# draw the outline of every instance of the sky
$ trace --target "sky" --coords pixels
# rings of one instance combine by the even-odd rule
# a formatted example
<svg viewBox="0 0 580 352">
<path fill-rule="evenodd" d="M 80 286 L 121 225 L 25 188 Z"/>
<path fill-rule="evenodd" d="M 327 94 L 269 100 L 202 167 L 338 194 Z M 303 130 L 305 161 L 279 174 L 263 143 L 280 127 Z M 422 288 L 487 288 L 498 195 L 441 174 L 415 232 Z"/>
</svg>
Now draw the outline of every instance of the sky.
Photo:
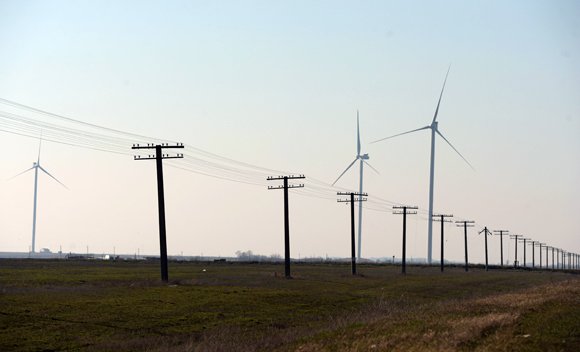
<svg viewBox="0 0 580 352">
<path fill-rule="evenodd" d="M 280 190 L 268 190 L 267 171 L 250 167 L 246 174 L 231 174 L 219 168 L 201 170 L 204 158 L 227 168 L 242 162 L 284 173 L 305 174 L 304 188 L 290 191 L 291 254 L 293 258 L 313 256 L 347 257 L 350 253 L 350 209 L 336 200 L 336 190 L 358 190 L 358 169 L 349 170 L 334 189 L 329 186 L 356 156 L 356 115 L 359 110 L 362 149 L 378 174 L 366 167 L 363 188 L 370 196 L 363 213 L 363 257 L 401 256 L 402 217 L 392 214 L 392 204 L 417 205 L 420 213 L 408 219 L 407 258 L 426 257 L 430 138 L 427 130 L 376 143 L 370 142 L 431 123 L 446 71 L 451 66 L 438 117 L 440 131 L 475 166 L 473 171 L 441 138 L 436 139 L 435 212 L 455 214 L 454 220 L 475 220 L 477 226 L 469 232 L 470 260 L 484 261 L 483 237 L 477 234 L 482 228 L 503 229 L 576 253 L 580 252 L 578 205 L 580 168 L 580 4 L 575 1 L 144 1 L 0 1 L 0 98 L 96 125 L 149 137 L 134 142 L 183 142 L 188 162 L 166 161 L 164 170 L 169 254 L 232 256 L 239 250 L 269 255 L 283 253 L 283 196 Z M 159 254 L 155 162 L 133 160 L 130 142 L 124 155 L 43 141 L 41 165 L 69 188 L 64 188 L 45 175 L 39 175 L 37 247 L 66 252 Z M 88 128 L 0 102 L 0 145 L 3 149 L 0 176 L 0 251 L 28 251 L 31 244 L 33 172 L 10 178 L 31 166 L 38 156 L 39 134 L 18 135 L 5 121 L 8 113 L 83 130 Z M 445 230 L 447 259 L 461 261 L 463 257 L 463 231 L 450 223 Z M 490 238 L 490 261 L 499 262 L 499 237 Z M 433 231 L 434 259 L 438 260 L 439 225 Z M 513 240 L 505 243 L 505 257 L 513 260 Z M 227 158 L 212 157 L 196 148 Z"/>
</svg>

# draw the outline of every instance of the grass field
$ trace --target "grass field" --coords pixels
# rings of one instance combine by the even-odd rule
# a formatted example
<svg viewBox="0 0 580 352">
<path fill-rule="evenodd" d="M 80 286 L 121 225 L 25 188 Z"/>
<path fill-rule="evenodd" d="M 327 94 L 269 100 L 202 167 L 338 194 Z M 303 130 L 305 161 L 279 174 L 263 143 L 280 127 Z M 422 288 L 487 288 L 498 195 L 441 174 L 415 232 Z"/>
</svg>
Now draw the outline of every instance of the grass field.
<svg viewBox="0 0 580 352">
<path fill-rule="evenodd" d="M 466 273 L 460 268 L 449 269 L 442 275 L 436 267 L 408 267 L 408 275 L 402 277 L 399 266 L 359 266 L 360 276 L 351 277 L 348 264 L 293 265 L 293 280 L 284 279 L 282 264 L 170 263 L 170 284 L 162 284 L 159 279 L 159 263 L 133 262 L 0 260 L 0 351 L 59 351 L 72 350 L 107 351 L 383 351 L 387 350 L 540 351 L 580 351 L 580 276 L 570 273 L 533 271 L 495 270 L 488 272 L 478 269 Z"/>
</svg>

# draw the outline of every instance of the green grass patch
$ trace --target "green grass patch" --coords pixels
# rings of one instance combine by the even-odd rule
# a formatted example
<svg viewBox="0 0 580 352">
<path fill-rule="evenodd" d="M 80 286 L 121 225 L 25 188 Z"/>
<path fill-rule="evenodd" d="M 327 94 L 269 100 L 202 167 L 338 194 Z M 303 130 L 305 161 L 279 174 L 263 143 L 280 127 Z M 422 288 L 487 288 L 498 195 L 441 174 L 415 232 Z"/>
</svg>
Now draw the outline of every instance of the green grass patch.
<svg viewBox="0 0 580 352">
<path fill-rule="evenodd" d="M 437 345 L 455 325 L 474 325 L 452 345 L 453 349 L 471 350 L 492 344 L 498 325 L 510 323 L 510 334 L 503 345 L 516 349 L 540 346 L 540 350 L 577 346 L 580 310 L 577 300 L 543 302 L 534 310 L 503 309 L 519 316 L 514 321 L 493 304 L 477 301 L 489 297 L 534 289 L 551 283 L 578 282 L 576 275 L 555 272 L 485 271 L 475 269 L 466 274 L 459 268 L 451 268 L 441 275 L 437 267 L 409 267 L 407 276 L 400 275 L 399 266 L 359 265 L 360 276 L 350 276 L 348 264 L 293 265 L 293 280 L 283 279 L 283 266 L 271 264 L 207 263 L 170 262 L 170 284 L 162 284 L 159 279 L 159 262 L 132 262 L 1 260 L 0 267 L 0 351 L 123 350 L 179 351 L 208 350 L 277 350 L 310 349 L 342 350 L 379 347 L 405 347 L 423 349 Z M 520 345 L 520 335 L 530 334 Z"/>
</svg>

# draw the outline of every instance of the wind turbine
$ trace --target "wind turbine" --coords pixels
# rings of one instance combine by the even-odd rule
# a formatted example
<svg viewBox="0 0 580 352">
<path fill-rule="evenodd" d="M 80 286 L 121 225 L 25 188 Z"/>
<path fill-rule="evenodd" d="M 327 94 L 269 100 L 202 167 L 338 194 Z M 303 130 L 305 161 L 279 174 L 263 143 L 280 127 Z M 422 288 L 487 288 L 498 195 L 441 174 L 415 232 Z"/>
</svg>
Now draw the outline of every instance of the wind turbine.
<svg viewBox="0 0 580 352">
<path fill-rule="evenodd" d="M 378 142 L 399 136 L 423 130 L 430 129 L 431 131 L 431 146 L 430 169 L 429 194 L 428 235 L 428 247 L 427 260 L 430 265 L 432 262 L 432 249 L 433 207 L 434 181 L 435 153 L 435 138 L 437 133 L 473 170 L 474 168 L 467 160 L 447 139 L 440 131 L 438 128 L 438 123 L 437 118 L 443 93 L 450 68 L 449 65 L 437 105 L 431 124 L 426 126 L 377 140 L 371 143 Z"/>
<path fill-rule="evenodd" d="M 38 171 L 39 169 L 52 178 L 57 182 L 63 186 L 64 188 L 68 189 L 67 187 L 52 175 L 40 165 L 40 160 L 41 142 L 40 140 L 37 161 L 33 163 L 32 167 L 24 171 L 13 177 L 14 178 L 34 169 L 34 175 L 35 173 L 34 182 L 34 195 L 33 212 L 32 235 L 32 245 L 31 249 L 32 253 L 35 253 L 35 237 L 36 227 L 37 205 L 37 200 L 38 178 Z"/>
<path fill-rule="evenodd" d="M 359 193 L 362 194 L 363 192 L 363 169 L 365 164 L 373 170 L 378 173 L 378 171 L 371 166 L 366 160 L 370 159 L 368 154 L 361 154 L 360 132 L 359 125 L 359 113 L 357 109 L 357 153 L 355 158 L 348 166 L 332 184 L 334 186 L 345 173 L 358 161 L 360 162 L 360 172 Z M 360 259 L 361 257 L 362 219 L 362 199 L 359 200 L 358 229 L 358 237 L 357 258 Z"/>
</svg>

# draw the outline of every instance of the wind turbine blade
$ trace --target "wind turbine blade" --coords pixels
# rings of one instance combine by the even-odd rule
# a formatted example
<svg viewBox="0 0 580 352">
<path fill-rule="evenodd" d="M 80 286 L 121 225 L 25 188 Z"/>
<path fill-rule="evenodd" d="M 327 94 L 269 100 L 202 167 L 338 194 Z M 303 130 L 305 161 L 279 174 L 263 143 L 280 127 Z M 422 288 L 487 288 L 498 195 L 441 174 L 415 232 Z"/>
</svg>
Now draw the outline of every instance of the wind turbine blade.
<svg viewBox="0 0 580 352">
<path fill-rule="evenodd" d="M 387 137 L 371 142 L 371 144 L 374 143 L 389 139 L 403 135 L 411 133 L 418 131 L 428 129 L 432 127 L 430 126 L 427 126 L 401 133 Z"/>
<path fill-rule="evenodd" d="M 35 168 L 35 166 L 30 167 L 32 168 L 27 169 L 20 173 L 8 179 L 9 180 L 11 180 L 31 170 Z"/>
<path fill-rule="evenodd" d="M 68 187 L 67 187 L 61 182 L 57 179 L 41 166 L 39 164 L 38 166 L 39 168 L 49 176 L 54 179 L 54 180 L 60 184 L 65 188 L 68 189 Z"/>
<path fill-rule="evenodd" d="M 443 86 L 442 88 L 438 102 L 432 123 L 436 121 L 442 97 L 445 87 L 448 74 L 450 70 L 451 64 L 450 64 L 444 80 Z"/>
<path fill-rule="evenodd" d="M 357 156 L 360 155 L 361 146 L 360 142 L 360 138 L 359 121 L 359 112 L 357 109 Z"/>
<path fill-rule="evenodd" d="M 379 171 L 377 170 L 369 163 L 365 161 L 363 161 L 364 163 L 379 175 L 380 175 Z"/>
<path fill-rule="evenodd" d="M 451 147 L 466 163 L 475 171 L 475 169 L 469 161 L 453 146 L 439 131 L 440 130 L 436 130 L 436 133 L 448 143 Z"/>
<path fill-rule="evenodd" d="M 343 175 L 351 168 L 358 159 L 358 155 L 354 160 L 340 175 L 332 184 L 333 187 Z"/>
</svg>

